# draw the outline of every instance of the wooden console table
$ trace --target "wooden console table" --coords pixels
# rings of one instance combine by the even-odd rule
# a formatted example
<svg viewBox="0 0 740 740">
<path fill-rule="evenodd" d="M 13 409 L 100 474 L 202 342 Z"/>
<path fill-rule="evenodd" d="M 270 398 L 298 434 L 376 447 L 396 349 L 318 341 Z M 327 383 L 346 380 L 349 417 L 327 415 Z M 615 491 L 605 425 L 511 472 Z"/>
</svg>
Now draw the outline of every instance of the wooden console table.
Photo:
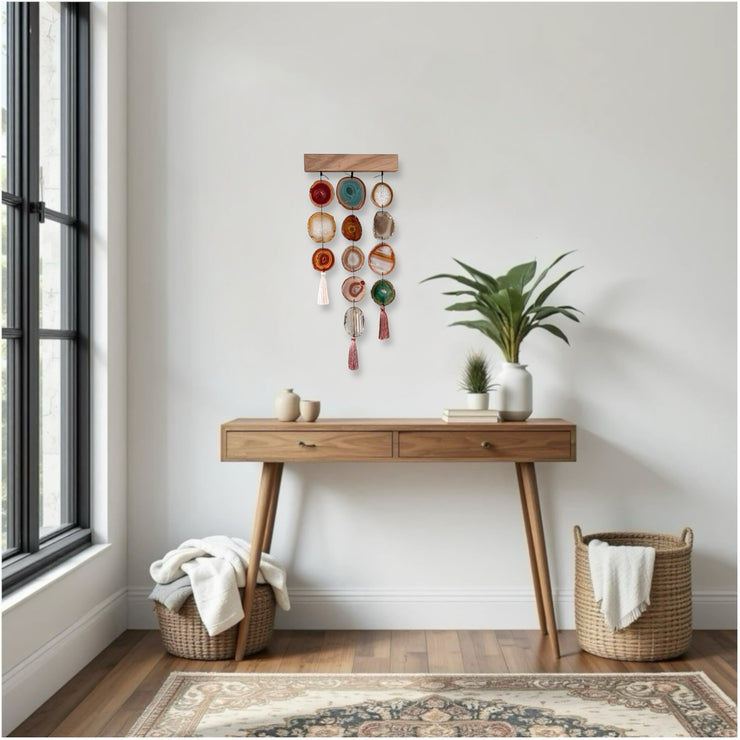
<svg viewBox="0 0 740 740">
<path fill-rule="evenodd" d="M 544 461 L 574 461 L 576 457 L 576 426 L 562 419 L 531 419 L 525 422 L 446 422 L 434 419 L 321 419 L 314 423 L 298 422 L 288 423 L 270 419 L 236 419 L 221 425 L 221 460 L 226 461 L 253 461 L 262 463 L 262 467 L 251 541 L 252 545 L 244 595 L 244 617 L 238 631 L 235 660 L 243 658 L 255 590 L 261 552 L 270 552 L 281 478 L 284 463 L 327 462 L 511 462 L 515 463 L 541 633 L 548 635 L 553 653 L 559 658 L 559 647 L 534 462 Z"/>
</svg>

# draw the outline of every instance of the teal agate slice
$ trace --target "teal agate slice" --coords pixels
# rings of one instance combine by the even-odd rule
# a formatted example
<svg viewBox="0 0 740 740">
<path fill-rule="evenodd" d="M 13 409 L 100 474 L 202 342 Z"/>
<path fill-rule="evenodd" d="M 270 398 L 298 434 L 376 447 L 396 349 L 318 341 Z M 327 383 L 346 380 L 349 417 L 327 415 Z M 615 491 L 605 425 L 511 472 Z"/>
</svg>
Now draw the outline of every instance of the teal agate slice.
<svg viewBox="0 0 740 740">
<path fill-rule="evenodd" d="M 365 184 L 358 178 L 352 176 L 342 178 L 337 185 L 336 190 L 337 197 L 342 206 L 350 210 L 358 210 L 364 205 L 366 194 Z"/>
</svg>

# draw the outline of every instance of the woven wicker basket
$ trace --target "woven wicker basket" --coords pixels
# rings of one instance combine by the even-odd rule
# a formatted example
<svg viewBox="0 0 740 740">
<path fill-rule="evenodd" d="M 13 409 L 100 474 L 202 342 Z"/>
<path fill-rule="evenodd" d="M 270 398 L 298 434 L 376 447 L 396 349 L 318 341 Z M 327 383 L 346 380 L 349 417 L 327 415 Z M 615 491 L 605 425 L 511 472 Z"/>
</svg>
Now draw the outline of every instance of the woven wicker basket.
<svg viewBox="0 0 740 740">
<path fill-rule="evenodd" d="M 227 630 L 211 637 L 203 624 L 194 597 L 190 596 L 178 612 L 171 611 L 158 602 L 154 603 L 164 646 L 167 652 L 183 658 L 197 660 L 222 660 L 234 658 L 239 624 L 235 625 Z M 257 584 L 244 655 L 253 654 L 265 648 L 272 637 L 275 611 L 275 599 L 272 587 L 267 584 Z"/>
<path fill-rule="evenodd" d="M 658 661 L 679 656 L 689 650 L 692 634 L 691 555 L 693 535 L 691 528 L 685 528 L 680 536 L 631 532 L 613 533 L 599 533 L 583 536 L 577 525 L 574 529 L 576 550 L 575 617 L 578 641 L 581 648 L 589 653 L 611 659 L 633 661 Z M 614 631 L 606 626 L 598 604 L 594 599 L 589 563 L 588 542 L 596 538 L 611 545 L 644 546 L 654 547 L 656 551 L 649 606 L 637 620 L 624 629 Z"/>
</svg>

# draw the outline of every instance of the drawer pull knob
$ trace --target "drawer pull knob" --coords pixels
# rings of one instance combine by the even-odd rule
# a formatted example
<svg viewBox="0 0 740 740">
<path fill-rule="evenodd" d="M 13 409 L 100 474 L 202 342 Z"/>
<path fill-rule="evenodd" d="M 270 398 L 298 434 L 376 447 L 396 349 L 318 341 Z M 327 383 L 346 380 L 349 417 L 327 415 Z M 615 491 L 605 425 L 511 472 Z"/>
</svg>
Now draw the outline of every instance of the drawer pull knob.
<svg viewBox="0 0 740 740">
<path fill-rule="evenodd" d="M 309 443 L 305 442 L 301 439 L 298 443 L 299 446 L 307 448 L 312 448 L 316 447 L 316 443 Z"/>
<path fill-rule="evenodd" d="M 492 446 L 491 442 L 490 442 L 486 440 L 480 443 L 480 447 L 488 449 L 492 447 Z"/>
</svg>

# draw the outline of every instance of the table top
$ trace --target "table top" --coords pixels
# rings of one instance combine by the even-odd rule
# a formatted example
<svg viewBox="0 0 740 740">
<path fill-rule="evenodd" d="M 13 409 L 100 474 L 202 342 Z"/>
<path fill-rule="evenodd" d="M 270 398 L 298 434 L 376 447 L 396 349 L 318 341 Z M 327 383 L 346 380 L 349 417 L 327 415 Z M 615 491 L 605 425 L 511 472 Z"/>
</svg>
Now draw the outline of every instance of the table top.
<svg viewBox="0 0 740 740">
<path fill-rule="evenodd" d="M 504 431 L 522 431 L 575 430 L 576 424 L 559 418 L 536 418 L 518 422 L 485 421 L 477 419 L 471 421 L 465 420 L 445 421 L 440 418 L 375 418 L 371 417 L 353 418 L 320 418 L 313 422 L 298 421 L 292 422 L 285 422 L 272 418 L 237 418 L 222 424 L 222 431 L 335 431 L 339 430 L 354 431 L 366 431 L 381 430 L 402 431 L 409 430 L 430 431 L 472 429 L 490 429 Z"/>
</svg>

